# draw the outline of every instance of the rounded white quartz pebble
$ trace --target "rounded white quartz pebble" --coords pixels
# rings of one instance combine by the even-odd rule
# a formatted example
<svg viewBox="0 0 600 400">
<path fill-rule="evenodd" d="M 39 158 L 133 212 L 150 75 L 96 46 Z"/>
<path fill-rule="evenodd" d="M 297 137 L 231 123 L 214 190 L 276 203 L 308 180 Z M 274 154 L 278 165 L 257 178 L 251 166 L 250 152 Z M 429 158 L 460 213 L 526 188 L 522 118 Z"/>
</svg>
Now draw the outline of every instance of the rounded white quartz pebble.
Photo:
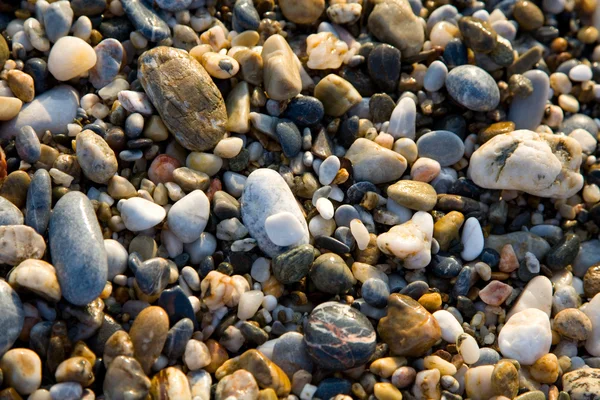
<svg viewBox="0 0 600 400">
<path fill-rule="evenodd" d="M 546 313 L 549 317 L 551 313 L 553 294 L 552 282 L 546 277 L 541 275 L 535 277 L 526 285 L 517 301 L 508 313 L 506 317 L 507 322 L 514 314 L 527 309 L 534 308 L 538 309 Z"/>
<path fill-rule="evenodd" d="M 501 330 L 498 337 L 498 345 L 501 352 L 504 357 L 514 359 L 524 365 L 531 365 L 537 360 L 549 352 L 552 341 L 552 336 L 549 318 L 545 312 L 534 308 L 530 308 L 515 314 L 508 321 Z"/>
<path fill-rule="evenodd" d="M 461 242 L 463 246 L 463 250 L 461 253 L 461 257 L 466 261 L 471 261 L 477 258 L 483 250 L 484 246 L 484 238 L 481 226 L 479 222 L 475 217 L 471 217 L 465 222 L 462 233 Z"/>
<path fill-rule="evenodd" d="M 358 249 L 362 250 L 366 249 L 369 243 L 370 239 L 369 233 L 367 229 L 360 219 L 353 219 L 350 223 L 350 228 L 352 235 L 356 241 Z"/>
<path fill-rule="evenodd" d="M 210 211 L 210 203 L 205 193 L 200 190 L 194 190 L 175 203 L 169 210 L 167 219 L 170 230 L 184 243 L 190 243 L 196 241 L 207 225 Z"/>
<path fill-rule="evenodd" d="M 308 228 L 310 233 L 313 237 L 324 236 L 331 236 L 335 230 L 336 224 L 334 219 L 326 220 L 318 214 L 310 220 Z"/>
<path fill-rule="evenodd" d="M 184 361 L 189 370 L 193 371 L 204 367 L 210 364 L 211 360 L 210 352 L 206 344 L 198 340 L 194 339 L 190 339 L 187 343 L 185 348 L 185 352 L 183 357 L 183 361 Z"/>
<path fill-rule="evenodd" d="M 238 155 L 243 147 L 243 139 L 236 137 L 229 137 L 222 140 L 218 142 L 213 151 L 214 155 L 218 156 L 222 158 L 229 159 L 234 157 Z"/>
<path fill-rule="evenodd" d="M 570 132 L 568 136 L 574 138 L 581 145 L 583 153 L 590 154 L 595 151 L 597 145 L 597 141 L 596 137 L 584 129 L 578 128 Z"/>
<path fill-rule="evenodd" d="M 104 244 L 106 251 L 107 255 L 108 267 L 108 273 L 107 280 L 111 281 L 116 275 L 123 274 L 127 269 L 128 256 L 128 252 L 122 244 L 115 240 L 111 239 L 105 239 Z"/>
<path fill-rule="evenodd" d="M 458 336 L 464 332 L 463 328 L 457 319 L 449 312 L 445 310 L 439 310 L 432 314 L 437 321 L 440 327 L 442 335 L 443 340 L 449 343 L 455 343 Z"/>
<path fill-rule="evenodd" d="M 413 99 L 409 97 L 403 97 L 398 103 L 394 109 L 390 118 L 390 122 L 387 131 L 390 134 L 396 139 L 404 137 L 414 140 L 415 139 L 416 121 L 416 105 Z"/>
<path fill-rule="evenodd" d="M 464 378 L 466 396 L 474 400 L 481 400 L 493 398 L 496 394 L 493 389 L 492 384 L 492 376 L 494 369 L 494 365 L 485 365 L 473 368 L 472 368 L 467 371 Z"/>
<path fill-rule="evenodd" d="M 270 261 L 263 257 L 259 257 L 253 262 L 251 269 L 251 274 L 252 278 L 258 282 L 264 282 L 268 280 L 271 276 L 270 269 Z"/>
<path fill-rule="evenodd" d="M 592 356 L 596 357 L 600 356 L 600 294 L 596 294 L 589 303 L 585 306 L 584 312 L 590 320 L 592 325 L 592 331 L 587 340 L 585 344 L 585 348 Z"/>
<path fill-rule="evenodd" d="M 316 207 L 319 213 L 324 219 L 329 220 L 333 218 L 334 214 L 334 208 L 332 202 L 328 199 L 324 197 L 322 197 L 318 199 L 316 203 Z"/>
<path fill-rule="evenodd" d="M 263 299 L 262 306 L 263 306 L 265 310 L 270 311 L 274 310 L 277 305 L 278 302 L 276 297 L 272 295 L 266 295 Z"/>
<path fill-rule="evenodd" d="M 265 229 L 268 237 L 276 246 L 288 246 L 296 243 L 303 238 L 303 229 L 300 223 L 293 213 L 285 211 L 267 217 L 265 221 Z"/>
<path fill-rule="evenodd" d="M 252 290 L 243 293 L 240 298 L 238 308 L 237 315 L 240 320 L 246 320 L 254 316 L 262 304 L 264 297 L 263 291 L 258 290 Z"/>
<path fill-rule="evenodd" d="M 66 36 L 59 39 L 52 47 L 48 59 L 48 69 L 55 78 L 60 81 L 66 81 L 76 77 L 90 70 L 96 63 L 97 59 L 95 51 L 90 45 L 80 38 L 71 36 Z"/>
<path fill-rule="evenodd" d="M 463 358 L 464 362 L 468 364 L 472 364 L 478 361 L 480 357 L 480 350 L 476 340 L 470 335 L 466 333 L 460 333 L 456 338 L 456 342 L 458 351 Z"/>
<path fill-rule="evenodd" d="M 331 155 L 324 160 L 321 164 L 319 168 L 319 180 L 322 185 L 328 185 L 332 183 L 340 168 L 341 163 L 338 157 L 334 155 Z"/>
<path fill-rule="evenodd" d="M 119 201 L 117 207 L 121 214 L 121 217 L 127 229 L 135 232 L 145 230 L 154 227 L 164 219 L 166 215 L 166 211 L 163 207 L 148 200 L 138 197 L 128 199 Z"/>
<path fill-rule="evenodd" d="M 569 77 L 572 81 L 581 82 L 588 81 L 592 79 L 593 75 L 592 71 L 590 67 L 584 64 L 579 64 L 572 68 L 569 72 Z"/>
</svg>

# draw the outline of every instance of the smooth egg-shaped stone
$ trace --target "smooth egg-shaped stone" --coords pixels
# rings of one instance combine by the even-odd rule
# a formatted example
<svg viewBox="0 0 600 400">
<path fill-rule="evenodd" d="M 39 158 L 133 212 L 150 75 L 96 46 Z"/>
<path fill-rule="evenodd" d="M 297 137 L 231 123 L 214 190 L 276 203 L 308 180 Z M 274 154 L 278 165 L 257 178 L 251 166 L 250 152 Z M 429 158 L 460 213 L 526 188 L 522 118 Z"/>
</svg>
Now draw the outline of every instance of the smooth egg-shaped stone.
<svg viewBox="0 0 600 400">
<path fill-rule="evenodd" d="M 39 169 L 34 174 L 27 192 L 25 224 L 33 228 L 37 232 L 42 235 L 46 232 L 50 218 L 52 198 L 52 185 L 51 178 L 47 170 Z"/>
<path fill-rule="evenodd" d="M 0 196 L 0 226 L 7 225 L 22 225 L 24 221 L 23 215 L 19 209 L 11 202 L 3 197 Z"/>
<path fill-rule="evenodd" d="M 166 211 L 162 206 L 140 197 L 136 197 L 125 200 L 121 200 L 117 205 L 126 228 L 134 232 L 141 231 L 151 228 L 161 222 L 166 215 Z"/>
<path fill-rule="evenodd" d="M 270 169 L 263 168 L 253 171 L 246 181 L 241 202 L 241 213 L 244 224 L 261 249 L 272 258 L 289 249 L 289 246 L 279 246 L 269 239 L 265 226 L 266 219 L 273 215 L 284 212 L 292 213 L 302 228 L 302 237 L 295 245 L 307 244 L 309 238 L 308 227 L 304 216 L 291 190 L 279 173 Z"/>
<path fill-rule="evenodd" d="M 162 19 L 159 16 L 153 9 L 149 1 L 150 7 L 145 1 L 139 0 L 124 0 L 121 1 L 123 9 L 128 18 L 137 30 L 138 31 L 149 40 L 155 42 L 168 38 L 170 35 L 170 29 L 166 22 Z"/>
<path fill-rule="evenodd" d="M 472 65 L 462 65 L 451 70 L 446 79 L 445 85 L 448 92 L 453 99 L 463 106 L 471 110 L 482 112 L 494 110 L 497 107 L 500 100 L 500 95 L 498 87 L 493 77 L 483 69 Z"/>
<path fill-rule="evenodd" d="M 270 240 L 278 246 L 288 246 L 296 243 L 303 238 L 303 233 L 302 226 L 295 215 L 289 212 L 282 212 L 269 216 L 265 221 L 265 230 Z"/>
<path fill-rule="evenodd" d="M 16 117 L 11 120 L 4 123 L 0 126 L 0 137 L 5 138 L 12 138 L 24 126 L 30 125 L 35 131 L 40 138 L 47 129 L 54 134 L 60 134 L 67 133 L 67 124 L 71 124 L 75 117 L 79 103 L 79 96 L 76 90 L 67 85 L 60 85 L 39 95 L 31 102 L 25 104 Z"/>
<path fill-rule="evenodd" d="M 50 52 L 48 59 L 48 68 L 51 74 L 59 81 L 66 81 L 76 77 L 88 71 L 96 64 L 97 58 L 96 53 L 92 47 L 82 39 L 71 36 L 66 36 L 61 38 L 55 43 Z"/>
<path fill-rule="evenodd" d="M 508 118 L 508 120 L 515 123 L 515 129 L 524 129 L 535 130 L 542 120 L 545 110 L 550 88 L 549 76 L 544 71 L 538 70 L 532 70 L 524 73 L 523 75 L 530 80 L 533 87 L 533 92 L 528 96 L 523 98 L 518 96 L 514 97 L 511 103 Z"/>
<path fill-rule="evenodd" d="M 95 88 L 99 89 L 111 83 L 118 73 L 121 67 L 124 51 L 123 47 L 119 41 L 115 39 L 110 38 L 104 40 L 97 45 L 94 50 L 97 57 L 97 62 L 91 70 L 89 79 Z"/>
<path fill-rule="evenodd" d="M 21 332 L 24 322 L 24 313 L 21 301 L 18 295 L 6 281 L 0 280 L 0 308 L 3 312 L 0 312 L 0 325 L 3 329 L 0 329 L 0 354 L 4 354 L 7 350 L 11 348 Z"/>
<path fill-rule="evenodd" d="M 207 225 L 210 211 L 210 203 L 205 193 L 200 190 L 195 190 L 175 203 L 170 209 L 167 218 L 169 229 L 184 243 L 190 243 L 200 238 L 201 234 Z"/>
<path fill-rule="evenodd" d="M 62 294 L 57 278 L 55 268 L 50 264 L 42 260 L 29 259 L 24 261 L 11 271 L 8 280 L 9 284 L 18 291 L 30 291 L 49 301 L 54 302 L 60 301 Z"/>
<path fill-rule="evenodd" d="M 23 348 L 16 348 L 8 351 L 0 360 L 0 367 L 2 369 L 6 385 L 13 388 L 19 393 L 23 395 L 31 394 L 40 387 L 42 379 L 42 363 L 38 354 L 31 350 Z"/>
<path fill-rule="evenodd" d="M 56 270 L 63 296 L 68 301 L 76 305 L 85 305 L 98 297 L 103 290 L 107 279 L 107 257 L 104 245 L 102 233 L 92 205 L 88 198 L 81 192 L 69 192 L 60 198 L 53 210 L 49 226 L 49 239 L 52 262 Z"/>
</svg>

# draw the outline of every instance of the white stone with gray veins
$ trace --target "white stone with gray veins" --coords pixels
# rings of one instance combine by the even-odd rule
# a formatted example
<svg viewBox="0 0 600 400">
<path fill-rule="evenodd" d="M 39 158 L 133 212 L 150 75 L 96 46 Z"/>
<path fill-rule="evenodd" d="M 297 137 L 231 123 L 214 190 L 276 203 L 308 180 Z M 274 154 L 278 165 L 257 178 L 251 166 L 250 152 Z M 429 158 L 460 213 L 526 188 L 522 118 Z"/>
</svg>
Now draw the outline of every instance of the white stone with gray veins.
<svg viewBox="0 0 600 400">
<path fill-rule="evenodd" d="M 582 150 L 580 145 L 575 139 L 568 137 L 524 130 L 518 130 L 513 132 L 496 136 L 484 144 L 474 152 L 470 160 L 468 175 L 478 186 L 489 189 L 502 189 L 523 191 L 535 196 L 553 198 L 568 198 L 577 193 L 583 187 L 583 176 L 578 172 L 582 161 Z"/>
<path fill-rule="evenodd" d="M 241 200 L 241 213 L 243 221 L 250 234 L 257 242 L 261 250 L 270 257 L 274 257 L 295 246 L 309 243 L 309 233 L 305 218 L 291 190 L 278 172 L 270 169 L 262 168 L 251 173 L 246 182 Z M 298 221 L 302 230 L 301 240 L 290 246 L 278 246 L 269 239 L 265 227 L 265 221 L 270 216 L 286 211 L 292 213 Z"/>
<path fill-rule="evenodd" d="M 21 332 L 24 322 L 24 313 L 21 301 L 18 295 L 6 281 L 0 280 L 0 309 L 2 310 L 0 313 L 0 337 L 0 356 L 2 356 L 7 350 L 11 348 Z"/>
<path fill-rule="evenodd" d="M 23 225 L 11 225 L 7 226 L 0 226 L 0 264 L 6 264 L 14 266 L 27 259 L 41 259 L 45 252 L 46 248 L 46 244 L 43 237 L 36 232 L 33 228 Z"/>
<path fill-rule="evenodd" d="M 200 190 L 195 190 L 176 202 L 170 209 L 167 216 L 167 220 L 170 230 L 184 243 L 190 243 L 199 239 L 207 224 L 210 211 L 210 203 L 205 193 Z"/>
<path fill-rule="evenodd" d="M 596 400 L 600 398 L 600 369 L 596 368 L 588 368 L 584 369 L 579 369 L 564 374 L 562 378 L 563 386 L 563 390 L 569 394 L 571 400 Z"/>
<path fill-rule="evenodd" d="M 389 231 L 378 236 L 377 240 L 377 244 L 380 250 L 386 254 L 394 256 L 404 261 L 403 268 L 410 269 L 418 269 L 426 267 L 431 262 L 431 247 L 434 225 L 432 216 L 428 212 L 419 211 L 413 215 L 411 220 L 403 224 L 392 227 Z"/>
</svg>

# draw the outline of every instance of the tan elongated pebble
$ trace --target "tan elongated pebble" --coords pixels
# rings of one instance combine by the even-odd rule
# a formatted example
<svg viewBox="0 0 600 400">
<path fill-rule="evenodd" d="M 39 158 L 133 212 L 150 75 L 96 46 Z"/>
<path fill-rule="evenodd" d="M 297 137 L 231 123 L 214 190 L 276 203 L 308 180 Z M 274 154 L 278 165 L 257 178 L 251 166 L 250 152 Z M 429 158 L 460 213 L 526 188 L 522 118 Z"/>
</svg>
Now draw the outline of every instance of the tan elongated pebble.
<svg viewBox="0 0 600 400">
<path fill-rule="evenodd" d="M 261 55 L 262 55 L 264 66 L 263 72 L 264 86 L 269 97 L 275 100 L 287 100 L 292 98 L 299 94 L 302 89 L 302 83 L 298 66 L 295 61 L 294 55 L 288 43 L 281 35 L 276 34 L 269 37 L 264 43 Z"/>
<path fill-rule="evenodd" d="M 129 332 L 134 349 L 134 355 L 146 373 L 149 373 L 152 365 L 161 352 L 167 337 L 167 333 L 169 328 L 169 320 L 167 314 L 161 307 L 151 306 L 143 310 L 134 321 Z"/>
<path fill-rule="evenodd" d="M 280 0 L 279 5 L 285 17 L 291 21 L 298 24 L 310 24 L 316 21 L 322 14 L 325 8 L 325 0 Z"/>
<path fill-rule="evenodd" d="M 139 59 L 139 79 L 150 100 L 158 111 L 168 129 L 172 132 L 178 142 L 188 150 L 199 151 L 212 149 L 224 136 L 226 132 L 225 127 L 227 120 L 227 115 L 224 101 L 220 92 L 204 68 L 199 62 L 184 51 L 169 47 L 159 46 L 142 54 Z"/>
<path fill-rule="evenodd" d="M 34 351 L 23 348 L 16 348 L 8 351 L 0 360 L 0 367 L 3 373 L 5 385 L 12 387 L 21 395 L 26 395 L 34 392 L 40 387 L 42 376 L 42 364 L 39 356 Z"/>
<path fill-rule="evenodd" d="M 247 133 L 249 129 L 250 99 L 250 91 L 248 83 L 244 81 L 241 81 L 234 87 L 227 97 L 226 104 L 228 117 L 227 126 L 228 131 L 239 133 Z"/>
<path fill-rule="evenodd" d="M 23 104 L 21 100 L 15 97 L 0 97 L 0 121 L 7 121 L 12 119 L 16 117 L 21 109 Z"/>
<path fill-rule="evenodd" d="M 316 85 L 314 91 L 314 96 L 322 102 L 325 109 L 326 114 L 336 117 L 343 115 L 349 109 L 361 101 L 362 97 L 350 82 L 334 74 L 329 74 Z"/>
<path fill-rule="evenodd" d="M 16 268 L 11 271 L 8 280 L 9 284 L 17 291 L 30 291 L 38 295 L 51 302 L 58 302 L 62 295 L 54 267 L 50 264 L 42 260 L 28 259 L 19 264 Z"/>
<path fill-rule="evenodd" d="M 118 167 L 118 163 L 114 152 L 103 138 L 91 130 L 85 130 L 77 135 L 76 142 L 76 152 L 78 161 L 86 177 L 97 183 L 107 183 L 113 175 L 117 172 Z"/>
<path fill-rule="evenodd" d="M 236 75 L 240 67 L 238 62 L 233 58 L 219 53 L 209 52 L 202 55 L 201 61 L 203 66 L 211 76 L 220 79 L 227 79 Z"/>
<path fill-rule="evenodd" d="M 79 38 L 71 36 L 64 36 L 57 41 L 53 46 L 48 57 L 48 69 L 55 78 L 60 81 L 66 81 L 76 77 L 88 71 L 96 64 L 97 58 L 95 51 L 90 45 L 83 40 Z"/>
</svg>

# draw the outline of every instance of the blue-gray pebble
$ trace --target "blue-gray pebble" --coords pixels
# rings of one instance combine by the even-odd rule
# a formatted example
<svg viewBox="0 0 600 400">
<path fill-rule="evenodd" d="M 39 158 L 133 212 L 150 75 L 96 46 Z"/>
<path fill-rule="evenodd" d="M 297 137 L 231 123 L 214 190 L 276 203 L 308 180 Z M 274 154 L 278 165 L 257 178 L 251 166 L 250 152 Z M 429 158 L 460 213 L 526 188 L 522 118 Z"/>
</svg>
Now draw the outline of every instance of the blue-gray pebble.
<svg viewBox="0 0 600 400">
<path fill-rule="evenodd" d="M 433 159 L 439 162 L 442 167 L 450 166 L 458 162 L 463 157 L 465 148 L 462 140 L 455 134 L 449 131 L 440 130 L 438 131 L 431 131 L 420 137 L 417 141 L 417 145 L 419 157 L 424 157 Z"/>
<path fill-rule="evenodd" d="M 283 152 L 288 158 L 297 156 L 296 155 L 300 152 L 302 144 L 302 138 L 301 134 L 299 130 L 294 123 L 290 121 L 283 120 L 276 125 L 276 134 L 282 148 Z"/>
<path fill-rule="evenodd" d="M 38 161 L 41 155 L 41 144 L 35 131 L 32 127 L 27 125 L 22 127 L 15 137 L 15 144 L 18 155 L 25 162 L 32 164 Z"/>
<path fill-rule="evenodd" d="M 149 7 L 141 0 L 122 0 L 121 2 L 124 10 L 127 16 L 136 29 L 149 40 L 155 42 L 168 38 L 170 35 L 170 29 L 166 22 L 162 19 L 159 16 L 153 9 Z"/>
<path fill-rule="evenodd" d="M 27 192 L 25 224 L 31 227 L 43 236 L 47 229 L 50 217 L 51 211 L 52 195 L 51 178 L 48 172 L 43 169 L 38 169 L 34 174 Z"/>
<path fill-rule="evenodd" d="M 192 2 L 192 0 L 156 0 L 156 4 L 161 8 L 168 11 L 174 12 L 186 10 Z"/>
<path fill-rule="evenodd" d="M 565 119 L 561 125 L 560 131 L 567 135 L 576 129 L 583 129 L 589 132 L 595 137 L 598 132 L 598 127 L 592 118 L 584 114 L 575 114 Z"/>
<path fill-rule="evenodd" d="M 451 70 L 446 79 L 445 85 L 451 97 L 461 105 L 471 110 L 475 111 L 484 112 L 493 110 L 498 106 L 500 99 L 499 89 L 493 77 L 484 70 L 478 67 L 471 65 L 462 65 Z"/>
<path fill-rule="evenodd" d="M 6 281 L 0 281 L 0 308 L 3 312 L 0 312 L 0 326 L 2 327 L 0 330 L 0 356 L 10 349 L 20 334 L 24 323 L 24 313 L 21 301 L 18 295 Z"/>
<path fill-rule="evenodd" d="M 378 308 L 382 308 L 386 306 L 390 292 L 389 288 L 387 283 L 380 279 L 372 278 L 368 278 L 363 284 L 361 288 L 361 293 L 364 300 L 370 305 Z"/>
<path fill-rule="evenodd" d="M 69 1 L 65 0 L 60 0 L 49 5 L 44 13 L 43 20 L 47 37 L 51 42 L 55 42 L 62 37 L 67 36 L 72 25 L 74 14 Z"/>
<path fill-rule="evenodd" d="M 254 5 L 252 0 L 237 0 L 235 4 L 233 9 L 233 13 L 232 22 L 234 30 L 238 32 L 242 32 L 248 30 L 254 31 L 258 29 L 260 22 L 260 16 Z"/>
<path fill-rule="evenodd" d="M 23 215 L 19 209 L 12 202 L 1 196 L 0 197 L 0 226 L 15 225 L 22 225 L 24 221 Z"/>
<path fill-rule="evenodd" d="M 103 290 L 106 283 L 108 269 L 107 258 L 102 233 L 92 205 L 88 198 L 81 192 L 68 192 L 57 202 L 50 220 L 49 229 L 49 239 L 52 262 L 56 270 L 63 297 L 68 301 L 76 305 L 85 305 L 98 297 Z"/>
</svg>

